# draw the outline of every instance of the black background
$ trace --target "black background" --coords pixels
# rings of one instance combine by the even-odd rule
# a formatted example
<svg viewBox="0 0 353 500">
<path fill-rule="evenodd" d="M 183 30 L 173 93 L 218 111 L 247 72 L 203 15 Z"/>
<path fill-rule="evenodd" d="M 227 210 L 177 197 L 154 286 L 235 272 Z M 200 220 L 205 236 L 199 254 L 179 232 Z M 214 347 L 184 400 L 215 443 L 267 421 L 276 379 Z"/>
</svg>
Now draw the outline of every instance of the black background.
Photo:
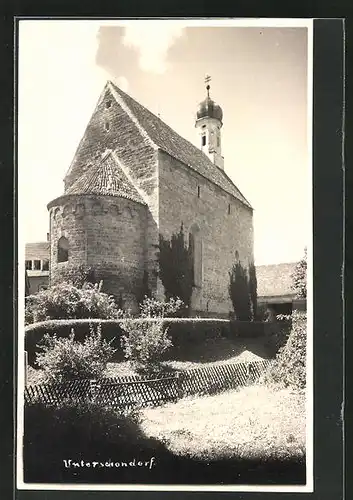
<svg viewBox="0 0 353 500">
<path fill-rule="evenodd" d="M 315 418 L 315 493 L 301 493 L 300 498 L 338 500 L 351 497 L 348 492 L 344 495 L 342 426 L 343 372 L 343 313 L 347 314 L 346 334 L 348 342 L 349 300 L 353 296 L 348 285 L 350 264 L 350 255 L 346 249 L 346 266 L 343 270 L 343 184 L 346 180 L 346 200 L 351 190 L 351 170 L 345 158 L 345 176 L 343 166 L 342 125 L 345 118 L 346 136 L 349 129 L 348 84 L 346 90 L 346 107 L 343 113 L 343 40 L 344 26 L 341 20 L 315 20 L 314 37 L 314 120 L 313 157 L 314 239 L 314 366 Z M 85 12 L 79 11 L 78 2 L 59 2 L 38 1 L 25 4 L 15 2 L 5 7 L 0 26 L 0 87 L 1 91 L 0 106 L 0 154 L 2 205 L 0 226 L 2 234 L 1 243 L 1 284 L 0 367 L 2 378 L 0 384 L 0 447 L 1 451 L 0 486 L 0 497 L 6 500 L 13 497 L 23 500 L 59 500 L 65 495 L 66 500 L 123 498 L 132 499 L 138 495 L 148 498 L 165 498 L 166 492 L 14 491 L 14 386 L 13 367 L 16 306 L 16 283 L 12 280 L 16 267 L 14 257 L 16 227 L 13 223 L 15 214 L 14 193 L 17 180 L 13 167 L 14 150 L 13 127 L 15 113 L 13 99 L 14 77 L 14 15 L 30 16 L 113 16 L 112 9 L 100 2 L 100 13 L 85 4 Z M 148 13 L 133 1 L 115 6 L 114 17 L 173 16 L 269 17 L 270 4 L 251 1 L 237 3 L 237 13 L 226 8 L 222 13 L 207 10 L 205 2 L 193 2 L 187 12 L 180 2 L 168 3 L 168 13 L 155 4 L 148 5 Z M 271 15 L 277 17 L 343 17 L 348 11 L 335 2 L 322 2 L 318 10 L 316 2 L 306 2 L 305 10 L 293 2 L 280 13 L 273 8 Z M 277 498 L 291 500 L 299 494 L 291 493 L 167 492 L 168 498 L 225 497 L 239 499 Z M 349 240 L 352 227 L 351 219 L 346 220 L 346 235 Z M 344 273 L 346 283 L 344 312 L 342 294 L 342 281 Z M 346 416 L 347 435 L 350 422 Z M 350 44 L 347 32 L 346 43 L 348 49 Z M 346 358 L 350 351 L 347 344 Z M 349 71 L 346 63 L 346 78 Z"/>
</svg>

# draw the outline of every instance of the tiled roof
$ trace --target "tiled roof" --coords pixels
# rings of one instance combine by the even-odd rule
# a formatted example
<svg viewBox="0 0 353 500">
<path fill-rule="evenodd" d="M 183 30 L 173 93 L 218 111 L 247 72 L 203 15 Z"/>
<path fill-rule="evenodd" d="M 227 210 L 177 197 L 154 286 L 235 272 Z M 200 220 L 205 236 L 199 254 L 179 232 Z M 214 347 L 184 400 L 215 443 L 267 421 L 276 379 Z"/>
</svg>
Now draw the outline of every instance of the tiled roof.
<svg viewBox="0 0 353 500">
<path fill-rule="evenodd" d="M 42 260 L 49 259 L 50 248 L 50 244 L 47 240 L 43 242 L 26 243 L 25 248 L 25 259 L 28 260 Z"/>
<path fill-rule="evenodd" d="M 103 158 L 99 159 L 80 177 L 69 188 L 65 194 L 70 195 L 92 194 L 101 195 L 113 196 L 126 198 L 143 204 L 145 203 L 135 188 L 117 163 L 110 151 Z"/>
<path fill-rule="evenodd" d="M 251 208 L 250 204 L 223 170 L 218 167 L 209 159 L 207 155 L 191 143 L 179 135 L 170 127 L 159 118 L 111 82 L 109 82 L 113 89 L 121 98 L 137 120 L 154 144 L 159 148 L 191 168 L 214 183 L 249 207 Z"/>
<path fill-rule="evenodd" d="M 291 287 L 292 281 L 291 276 L 297 263 L 280 263 L 282 264 L 256 266 L 257 286 L 257 293 L 259 297 L 281 296 L 286 295 L 293 295 L 294 293 Z"/>
</svg>

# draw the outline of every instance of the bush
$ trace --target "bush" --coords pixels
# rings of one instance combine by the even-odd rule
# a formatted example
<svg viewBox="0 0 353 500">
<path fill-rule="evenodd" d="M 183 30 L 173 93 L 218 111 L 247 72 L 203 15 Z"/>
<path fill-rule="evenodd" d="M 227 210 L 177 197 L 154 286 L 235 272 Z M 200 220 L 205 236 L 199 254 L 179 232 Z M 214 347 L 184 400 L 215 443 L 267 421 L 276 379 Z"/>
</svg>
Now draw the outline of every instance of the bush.
<svg viewBox="0 0 353 500">
<path fill-rule="evenodd" d="M 228 289 L 230 298 L 232 302 L 235 315 L 237 320 L 244 321 L 250 321 L 252 318 L 252 311 L 248 277 L 246 269 L 245 269 L 238 260 L 233 266 L 229 274 L 229 284 Z"/>
<path fill-rule="evenodd" d="M 203 343 L 207 340 L 223 337 L 229 337 L 231 330 L 231 322 L 228 320 L 220 319 L 198 318 L 172 318 L 170 319 L 165 319 L 165 325 L 168 326 L 170 336 L 175 347 L 181 347 L 185 345 Z"/>
<path fill-rule="evenodd" d="M 165 290 L 166 299 L 180 297 L 185 305 L 183 313 L 187 315 L 190 309 L 192 293 L 194 284 L 194 274 L 192 249 L 186 244 L 183 223 L 181 225 L 179 233 L 172 235 L 170 240 L 165 239 L 161 234 L 159 238 L 159 254 L 158 258 L 159 266 L 159 275 Z"/>
<path fill-rule="evenodd" d="M 164 355 L 172 346 L 172 340 L 167 336 L 168 329 L 164 327 L 163 321 L 157 319 L 153 321 L 143 321 L 139 322 L 128 320 L 124 320 L 123 328 L 127 333 L 121 339 L 123 351 L 126 359 L 130 361 L 135 370 L 141 373 L 156 373 L 160 371 L 160 363 Z"/>
<path fill-rule="evenodd" d="M 120 342 L 120 336 L 124 333 L 121 324 L 121 320 L 82 319 L 70 319 L 66 320 L 49 320 L 25 326 L 25 349 L 28 354 L 28 361 L 30 365 L 34 365 L 36 352 L 38 349 L 37 345 L 41 342 L 45 334 L 53 336 L 54 334 L 59 338 L 68 338 L 73 328 L 75 332 L 75 340 L 79 342 L 83 342 L 89 331 L 91 325 L 96 326 L 100 325 L 101 329 L 102 338 L 109 342 L 111 346 L 118 350 L 114 353 L 114 359 L 119 361 L 124 359 L 121 349 Z"/>
<path fill-rule="evenodd" d="M 287 343 L 289 335 L 291 331 L 292 323 L 292 319 L 291 315 L 277 315 L 276 318 L 277 321 L 271 322 L 264 322 L 263 324 L 267 326 L 267 331 L 266 346 L 269 351 L 269 353 L 273 356 Z"/>
<path fill-rule="evenodd" d="M 251 336 L 264 335 L 265 328 L 270 324 L 251 322 L 233 322 L 223 319 L 199 318 L 138 318 L 129 318 L 129 324 L 153 323 L 157 321 L 162 322 L 164 328 L 168 328 L 168 334 L 176 348 L 191 343 L 201 343 L 208 339 L 220 337 Z M 83 319 L 53 320 L 27 325 L 25 329 L 25 349 L 28 353 L 28 363 L 33 366 L 38 344 L 43 338 L 46 333 L 50 335 L 55 335 L 59 338 L 68 338 L 74 328 L 76 341 L 83 342 L 91 325 L 101 325 L 102 338 L 109 342 L 116 350 L 113 360 L 120 361 L 124 359 L 120 337 L 127 334 L 126 327 L 126 316 L 117 320 Z"/>
<path fill-rule="evenodd" d="M 115 351 L 111 345 L 102 338 L 100 325 L 95 331 L 91 325 L 89 334 L 82 343 L 75 341 L 75 337 L 73 329 L 68 338 L 57 338 L 56 335 L 51 336 L 47 334 L 44 337 L 40 346 L 42 352 L 37 354 L 36 360 L 36 364 L 43 370 L 46 381 L 53 381 L 62 382 L 67 380 L 80 379 L 93 379 L 102 377 L 108 363 Z"/>
<path fill-rule="evenodd" d="M 51 287 L 27 298 L 25 312 L 25 323 L 29 324 L 50 319 L 89 318 L 109 319 L 116 318 L 118 314 L 118 310 L 113 298 L 101 291 L 101 285 L 96 284 L 86 283 L 81 289 L 70 283 L 62 283 Z"/>
<path fill-rule="evenodd" d="M 306 351 L 307 329 L 307 318 L 305 313 L 294 311 L 292 315 L 292 328 L 286 344 L 279 350 L 274 363 L 265 377 L 265 381 L 270 382 L 278 383 L 283 386 L 292 386 L 300 389 L 304 389 L 306 385 Z"/>
<path fill-rule="evenodd" d="M 255 262 L 251 262 L 249 266 L 249 281 L 248 285 L 252 311 L 252 318 L 254 322 L 258 319 L 257 302 L 257 284 L 256 267 L 254 263 Z"/>
<path fill-rule="evenodd" d="M 169 318 L 175 316 L 184 307 L 183 301 L 178 298 L 171 298 L 166 302 L 162 302 L 155 299 L 145 296 L 144 300 L 140 305 L 140 313 L 141 317 L 145 318 L 152 317 L 156 318 L 169 317 Z"/>
<path fill-rule="evenodd" d="M 69 283 L 78 288 L 82 288 L 85 283 L 94 283 L 97 281 L 96 278 L 95 271 L 92 267 L 82 264 L 77 266 L 73 265 L 66 266 L 58 270 L 57 282 L 62 282 Z"/>
<path fill-rule="evenodd" d="M 291 277 L 292 279 L 292 288 L 295 292 L 298 299 L 306 298 L 307 294 L 307 250 L 305 247 L 304 251 L 304 255 L 302 259 L 296 264 L 294 271 Z"/>
</svg>

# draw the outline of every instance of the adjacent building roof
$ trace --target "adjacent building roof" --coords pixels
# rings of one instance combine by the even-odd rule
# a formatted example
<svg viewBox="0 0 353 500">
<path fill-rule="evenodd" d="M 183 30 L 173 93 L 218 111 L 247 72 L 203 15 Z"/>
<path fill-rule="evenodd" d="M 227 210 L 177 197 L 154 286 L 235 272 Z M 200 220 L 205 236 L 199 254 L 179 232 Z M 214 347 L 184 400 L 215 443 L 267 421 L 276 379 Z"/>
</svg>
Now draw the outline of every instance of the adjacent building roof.
<svg viewBox="0 0 353 500">
<path fill-rule="evenodd" d="M 28 260 L 44 260 L 49 259 L 50 248 L 50 244 L 47 240 L 43 242 L 26 243 L 25 248 L 25 259 Z"/>
<path fill-rule="evenodd" d="M 162 150 L 191 168 L 242 202 L 242 203 L 251 208 L 250 204 L 223 170 L 215 165 L 206 154 L 178 134 L 158 117 L 119 88 L 112 82 L 107 83 L 112 86 L 113 92 L 118 94 L 125 104 L 130 110 L 140 125 L 144 130 L 155 145 Z"/>
<path fill-rule="evenodd" d="M 280 264 L 256 266 L 257 286 L 257 291 L 258 297 L 268 297 L 288 295 L 294 295 L 294 291 L 291 289 L 292 281 L 291 276 L 297 263 L 282 263 Z"/>
<path fill-rule="evenodd" d="M 67 189 L 65 195 L 74 195 L 91 194 L 113 196 L 122 197 L 144 204 L 143 199 L 117 163 L 111 152 L 109 152 L 101 158 L 96 160 L 92 166 Z"/>
</svg>

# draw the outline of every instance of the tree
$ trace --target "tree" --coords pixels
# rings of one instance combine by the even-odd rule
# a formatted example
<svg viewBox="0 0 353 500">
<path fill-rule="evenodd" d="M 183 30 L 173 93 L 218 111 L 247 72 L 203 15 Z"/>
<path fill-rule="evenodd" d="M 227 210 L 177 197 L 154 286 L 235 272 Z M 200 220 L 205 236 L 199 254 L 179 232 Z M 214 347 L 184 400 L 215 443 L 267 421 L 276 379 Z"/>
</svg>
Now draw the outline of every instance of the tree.
<svg viewBox="0 0 353 500">
<path fill-rule="evenodd" d="M 307 250 L 305 247 L 304 251 L 304 255 L 302 259 L 296 264 L 294 271 L 291 277 L 292 279 L 292 288 L 296 294 L 296 298 L 306 298 L 307 294 Z"/>
<path fill-rule="evenodd" d="M 146 298 L 151 298 L 151 291 L 149 287 L 148 281 L 149 275 L 148 277 L 148 272 L 145 270 L 143 274 L 142 282 L 141 284 L 137 289 L 136 295 L 136 299 L 139 305 L 141 305 L 145 299 Z"/>
<path fill-rule="evenodd" d="M 170 241 L 160 235 L 159 252 L 159 275 L 163 284 L 167 301 L 172 298 L 177 299 L 181 299 L 186 306 L 190 308 L 191 299 L 193 287 L 193 273 L 192 256 L 190 250 L 186 244 L 184 234 L 183 223 L 178 234 L 173 234 Z"/>
<path fill-rule="evenodd" d="M 252 318 L 251 303 L 249 289 L 249 283 L 246 269 L 241 264 L 239 260 L 234 265 L 229 273 L 230 282 L 229 283 L 229 293 L 237 320 L 244 321 L 250 321 Z"/>
<path fill-rule="evenodd" d="M 251 302 L 252 310 L 252 315 L 254 322 L 257 318 L 257 284 L 256 269 L 255 264 L 251 261 L 249 268 L 249 293 Z"/>
</svg>

